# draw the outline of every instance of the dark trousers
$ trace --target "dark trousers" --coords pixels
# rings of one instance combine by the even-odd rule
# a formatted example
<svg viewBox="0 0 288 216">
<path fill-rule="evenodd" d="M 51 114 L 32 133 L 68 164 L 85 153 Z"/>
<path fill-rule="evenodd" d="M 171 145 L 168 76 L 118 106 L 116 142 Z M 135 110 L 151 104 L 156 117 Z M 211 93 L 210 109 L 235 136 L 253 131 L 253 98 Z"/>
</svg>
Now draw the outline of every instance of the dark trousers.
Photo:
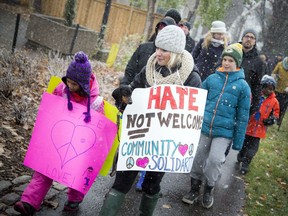
<svg viewBox="0 0 288 216">
<path fill-rule="evenodd" d="M 246 164 L 250 164 L 253 158 L 256 154 L 259 148 L 260 138 L 254 137 L 247 135 L 245 135 L 245 137 L 242 149 L 241 150 L 239 153 L 238 157 L 240 158 L 242 162 Z"/>
<path fill-rule="evenodd" d="M 117 171 L 115 181 L 112 187 L 112 188 L 117 190 L 123 193 L 128 193 L 132 186 L 138 174 L 138 171 Z M 154 195 L 160 192 L 160 184 L 165 172 L 151 172 L 147 171 L 142 185 L 142 191 L 149 195 Z"/>
<path fill-rule="evenodd" d="M 288 94 L 276 92 L 275 91 L 276 97 L 279 103 L 280 109 L 279 121 L 282 122 L 282 120 L 285 114 L 287 108 L 288 102 Z"/>
</svg>

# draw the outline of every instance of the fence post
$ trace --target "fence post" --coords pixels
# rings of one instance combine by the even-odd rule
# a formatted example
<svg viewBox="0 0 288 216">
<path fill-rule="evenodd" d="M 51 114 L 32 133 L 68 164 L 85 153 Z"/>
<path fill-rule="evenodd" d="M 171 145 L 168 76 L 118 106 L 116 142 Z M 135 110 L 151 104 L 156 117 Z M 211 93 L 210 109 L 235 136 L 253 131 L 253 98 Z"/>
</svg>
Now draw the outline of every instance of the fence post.
<svg viewBox="0 0 288 216">
<path fill-rule="evenodd" d="M 76 27 L 75 31 L 71 44 L 69 52 L 70 55 L 72 55 L 72 53 L 74 46 L 75 42 L 78 32 L 79 28 L 79 24 L 77 24 Z"/>
<path fill-rule="evenodd" d="M 16 18 L 16 22 L 14 34 L 12 46 L 12 53 L 14 53 L 16 45 L 18 33 L 20 18 L 20 14 L 18 13 Z"/>
</svg>

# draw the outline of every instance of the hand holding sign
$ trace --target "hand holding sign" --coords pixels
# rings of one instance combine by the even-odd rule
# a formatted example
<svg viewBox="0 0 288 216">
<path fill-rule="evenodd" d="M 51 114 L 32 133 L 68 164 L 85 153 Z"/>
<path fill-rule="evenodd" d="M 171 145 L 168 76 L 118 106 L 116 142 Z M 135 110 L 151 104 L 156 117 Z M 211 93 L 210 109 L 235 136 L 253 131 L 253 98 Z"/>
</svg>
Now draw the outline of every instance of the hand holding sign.
<svg viewBox="0 0 288 216">
<path fill-rule="evenodd" d="M 194 148 L 197 148 L 197 145 L 191 147 L 186 143 L 198 143 L 200 136 L 206 98 L 206 91 L 202 89 L 172 85 L 160 85 L 158 86 L 144 89 L 140 88 L 133 91 L 132 97 L 133 103 L 127 106 L 123 114 L 121 140 L 120 138 L 119 154 L 117 170 L 138 170 L 172 172 L 182 172 L 186 173 L 190 172 L 195 154 Z"/>
</svg>

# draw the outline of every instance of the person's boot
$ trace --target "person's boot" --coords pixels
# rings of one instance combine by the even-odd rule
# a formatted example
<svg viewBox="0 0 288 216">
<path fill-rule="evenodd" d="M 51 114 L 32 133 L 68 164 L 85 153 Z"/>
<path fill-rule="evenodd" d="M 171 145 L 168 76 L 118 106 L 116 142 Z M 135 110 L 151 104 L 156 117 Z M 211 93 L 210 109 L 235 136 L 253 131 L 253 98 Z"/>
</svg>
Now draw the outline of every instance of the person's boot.
<svg viewBox="0 0 288 216">
<path fill-rule="evenodd" d="M 191 178 L 191 189 L 189 193 L 185 195 L 182 199 L 183 202 L 188 204 L 192 204 L 196 201 L 197 201 L 198 198 L 200 194 L 200 189 L 202 182 L 201 180 L 196 180 L 198 179 Z"/>
<path fill-rule="evenodd" d="M 249 163 L 245 162 L 242 162 L 240 170 L 240 172 L 242 175 L 246 175 L 246 174 L 248 171 L 249 167 Z"/>
<path fill-rule="evenodd" d="M 70 201 L 66 201 L 64 205 L 64 210 L 67 211 L 77 211 L 79 210 L 79 206 L 82 201 L 74 202 Z"/>
<path fill-rule="evenodd" d="M 237 162 L 240 163 L 241 163 L 243 159 L 241 154 L 239 152 L 237 155 Z"/>
<path fill-rule="evenodd" d="M 19 201 L 14 205 L 14 210 L 20 213 L 22 214 L 20 215 L 27 216 L 32 216 L 35 212 L 36 211 L 34 207 L 33 207 L 29 204 L 25 202 Z"/>
<path fill-rule="evenodd" d="M 154 195 L 149 195 L 143 192 L 142 197 L 139 210 L 140 210 L 140 216 L 152 216 L 158 200 L 159 198 L 159 193 L 158 193 Z"/>
<path fill-rule="evenodd" d="M 204 191 L 202 201 L 202 205 L 204 208 L 208 208 L 212 207 L 212 206 L 214 202 L 214 188 L 213 186 L 209 186 L 206 182 L 204 189 Z"/>
<path fill-rule="evenodd" d="M 99 216 L 113 216 L 117 215 L 123 203 L 125 198 L 125 194 L 117 190 L 113 189 L 108 193 L 108 194 L 104 202 L 100 211 Z"/>
</svg>

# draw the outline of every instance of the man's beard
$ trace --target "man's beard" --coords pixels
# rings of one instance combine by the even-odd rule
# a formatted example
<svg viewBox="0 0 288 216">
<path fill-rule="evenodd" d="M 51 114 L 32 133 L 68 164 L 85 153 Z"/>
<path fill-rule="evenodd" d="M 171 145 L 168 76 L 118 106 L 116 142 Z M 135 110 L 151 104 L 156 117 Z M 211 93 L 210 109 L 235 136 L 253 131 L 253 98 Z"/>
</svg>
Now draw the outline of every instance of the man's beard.
<svg viewBox="0 0 288 216">
<path fill-rule="evenodd" d="M 246 49 L 250 49 L 254 47 L 253 46 L 251 43 L 247 42 L 241 45 Z"/>
</svg>

